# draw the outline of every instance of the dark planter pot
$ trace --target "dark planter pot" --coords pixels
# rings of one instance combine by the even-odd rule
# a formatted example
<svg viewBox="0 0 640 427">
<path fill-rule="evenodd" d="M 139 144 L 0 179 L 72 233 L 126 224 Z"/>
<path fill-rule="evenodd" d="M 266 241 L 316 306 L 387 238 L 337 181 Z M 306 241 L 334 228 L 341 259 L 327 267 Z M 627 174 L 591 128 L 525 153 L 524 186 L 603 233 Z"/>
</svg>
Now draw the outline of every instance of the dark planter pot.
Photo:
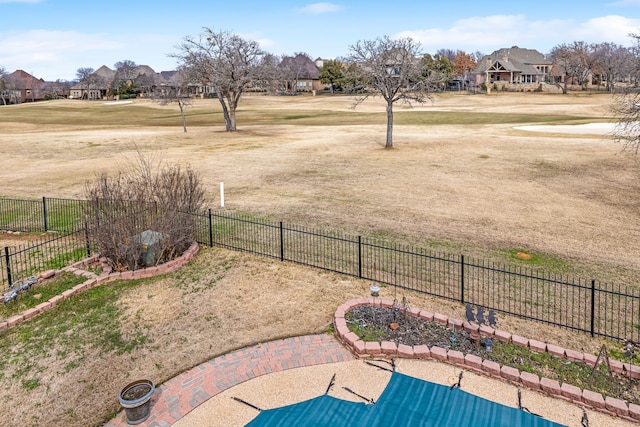
<svg viewBox="0 0 640 427">
<path fill-rule="evenodd" d="M 155 385 L 152 380 L 144 379 L 140 379 L 126 385 L 119 393 L 119 401 L 125 411 L 128 424 L 133 425 L 139 424 L 145 421 L 150 416 L 151 402 L 151 398 L 155 390 Z"/>
</svg>

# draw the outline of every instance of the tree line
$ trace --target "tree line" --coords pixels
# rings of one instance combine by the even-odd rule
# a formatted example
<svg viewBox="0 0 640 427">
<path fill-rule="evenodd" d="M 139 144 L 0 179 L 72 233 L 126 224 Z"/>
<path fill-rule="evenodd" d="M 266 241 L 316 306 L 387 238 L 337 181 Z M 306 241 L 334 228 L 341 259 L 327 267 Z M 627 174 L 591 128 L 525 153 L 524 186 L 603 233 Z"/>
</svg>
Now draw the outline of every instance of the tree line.
<svg viewBox="0 0 640 427">
<path fill-rule="evenodd" d="M 386 148 L 393 147 L 393 106 L 397 103 L 423 103 L 432 99 L 432 94 L 454 77 L 458 76 L 464 79 L 475 70 L 477 62 L 484 56 L 478 52 L 471 54 L 461 51 L 442 50 L 432 56 L 422 52 L 420 44 L 409 38 L 392 39 L 387 35 L 373 40 L 362 40 L 349 47 L 349 55 L 344 58 L 326 61 L 320 71 L 320 78 L 323 84 L 328 84 L 332 91 L 338 90 L 355 95 L 355 106 L 371 96 L 381 96 L 386 102 L 387 121 Z M 257 85 L 269 86 L 274 81 L 283 81 L 277 71 L 278 60 L 275 56 L 261 49 L 257 42 L 245 39 L 230 32 L 205 28 L 199 36 L 187 36 L 171 56 L 177 60 L 180 69 L 186 71 L 190 80 L 213 87 L 222 108 L 227 131 L 236 131 L 236 109 L 244 91 Z M 604 76 L 608 88 L 612 91 L 616 82 L 627 81 L 637 86 L 640 69 L 640 35 L 630 34 L 635 43 L 631 49 L 612 43 L 589 44 L 582 42 L 557 45 L 548 56 L 563 70 L 566 94 L 567 80 L 572 79 L 585 86 L 589 75 Z"/>
</svg>

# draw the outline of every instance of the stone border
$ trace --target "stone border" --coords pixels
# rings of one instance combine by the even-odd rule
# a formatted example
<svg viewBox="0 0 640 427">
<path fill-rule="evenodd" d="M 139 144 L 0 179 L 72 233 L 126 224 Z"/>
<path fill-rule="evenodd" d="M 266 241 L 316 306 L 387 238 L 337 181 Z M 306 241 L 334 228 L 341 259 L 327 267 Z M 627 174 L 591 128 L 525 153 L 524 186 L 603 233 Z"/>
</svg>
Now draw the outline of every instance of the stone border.
<svg viewBox="0 0 640 427">
<path fill-rule="evenodd" d="M 59 302 L 83 291 L 108 282 L 120 279 L 125 280 L 148 278 L 175 271 L 193 259 L 199 250 L 199 245 L 195 242 L 179 257 L 163 264 L 138 270 L 121 272 L 114 272 L 99 255 L 89 257 L 61 270 L 50 270 L 43 272 L 39 275 L 38 283 L 65 273 L 72 273 L 77 276 L 87 277 L 86 281 L 67 290 L 36 306 L 6 320 L 0 322 L 0 332 L 14 327 L 19 324 L 55 307 Z M 103 271 L 99 276 L 82 268 L 86 266 L 100 261 Z"/>
<path fill-rule="evenodd" d="M 393 308 L 393 301 L 377 298 L 360 298 L 345 302 L 336 311 L 334 317 L 335 336 L 359 358 L 382 357 L 397 357 L 440 361 L 514 384 L 545 393 L 551 396 L 634 422 L 640 423 L 640 405 L 635 404 L 611 397 L 605 397 L 601 394 L 566 383 L 561 384 L 557 381 L 526 372 L 488 360 L 484 360 L 478 356 L 436 346 L 429 347 L 425 345 L 411 346 L 386 341 L 380 342 L 364 342 L 354 333 L 349 330 L 345 318 L 346 313 L 356 307 L 366 305 Z M 582 362 L 594 367 L 597 356 L 583 353 L 519 336 L 484 325 L 480 326 L 443 315 L 413 308 L 409 308 L 407 312 L 412 315 L 428 321 L 434 321 L 444 326 L 469 332 L 478 332 L 482 337 L 515 344 L 539 352 L 544 352 L 573 361 Z M 610 366 L 613 371 L 640 380 L 640 367 L 610 359 Z"/>
</svg>

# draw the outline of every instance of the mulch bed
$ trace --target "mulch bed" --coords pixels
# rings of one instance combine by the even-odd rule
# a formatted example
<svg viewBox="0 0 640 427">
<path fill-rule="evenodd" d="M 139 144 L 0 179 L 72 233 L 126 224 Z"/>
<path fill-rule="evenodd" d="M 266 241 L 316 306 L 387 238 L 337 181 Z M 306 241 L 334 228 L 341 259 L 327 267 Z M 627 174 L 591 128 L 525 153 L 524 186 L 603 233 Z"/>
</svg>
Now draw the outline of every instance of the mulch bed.
<svg viewBox="0 0 640 427">
<path fill-rule="evenodd" d="M 472 340 L 469 333 L 463 330 L 454 330 L 432 321 L 428 321 L 409 314 L 407 305 L 398 304 L 393 308 L 364 305 L 352 308 L 345 316 L 350 329 L 360 336 L 364 341 L 388 341 L 411 346 L 419 345 L 436 346 L 446 349 L 454 349 L 466 354 L 472 354 L 487 360 L 491 360 L 501 364 L 507 364 L 520 369 L 518 361 L 505 361 L 496 353 L 487 351 L 482 340 Z M 611 386 L 605 394 L 636 404 L 640 404 L 640 381 L 612 372 L 610 378 L 606 368 L 602 367 L 595 371 L 595 375 L 600 375 L 602 380 Z M 534 365 L 550 379 L 558 379 L 562 384 L 562 380 L 549 371 L 549 367 L 528 359 L 529 364 Z M 503 343 L 495 342 L 493 346 L 499 346 Z"/>
</svg>

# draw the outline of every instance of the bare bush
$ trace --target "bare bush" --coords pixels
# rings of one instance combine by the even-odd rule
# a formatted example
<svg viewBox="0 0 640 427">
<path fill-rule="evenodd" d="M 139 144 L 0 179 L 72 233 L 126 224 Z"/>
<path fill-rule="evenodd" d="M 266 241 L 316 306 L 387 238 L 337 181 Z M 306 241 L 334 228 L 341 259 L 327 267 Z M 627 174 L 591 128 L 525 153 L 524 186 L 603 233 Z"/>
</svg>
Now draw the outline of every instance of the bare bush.
<svg viewBox="0 0 640 427">
<path fill-rule="evenodd" d="M 119 170 L 115 176 L 100 175 L 95 182 L 87 183 L 84 190 L 89 203 L 86 218 L 90 235 L 100 254 L 106 258 L 116 271 L 133 270 L 170 261 L 184 252 L 195 239 L 196 227 L 194 214 L 204 207 L 204 190 L 200 176 L 189 167 L 183 168 L 177 165 L 168 165 L 138 154 L 137 160 L 126 167 Z"/>
<path fill-rule="evenodd" d="M 622 145 L 622 151 L 627 151 L 636 157 L 640 151 L 640 92 L 635 88 L 630 88 L 617 94 L 612 105 L 611 110 L 618 120 L 612 133 L 615 141 Z"/>
</svg>

